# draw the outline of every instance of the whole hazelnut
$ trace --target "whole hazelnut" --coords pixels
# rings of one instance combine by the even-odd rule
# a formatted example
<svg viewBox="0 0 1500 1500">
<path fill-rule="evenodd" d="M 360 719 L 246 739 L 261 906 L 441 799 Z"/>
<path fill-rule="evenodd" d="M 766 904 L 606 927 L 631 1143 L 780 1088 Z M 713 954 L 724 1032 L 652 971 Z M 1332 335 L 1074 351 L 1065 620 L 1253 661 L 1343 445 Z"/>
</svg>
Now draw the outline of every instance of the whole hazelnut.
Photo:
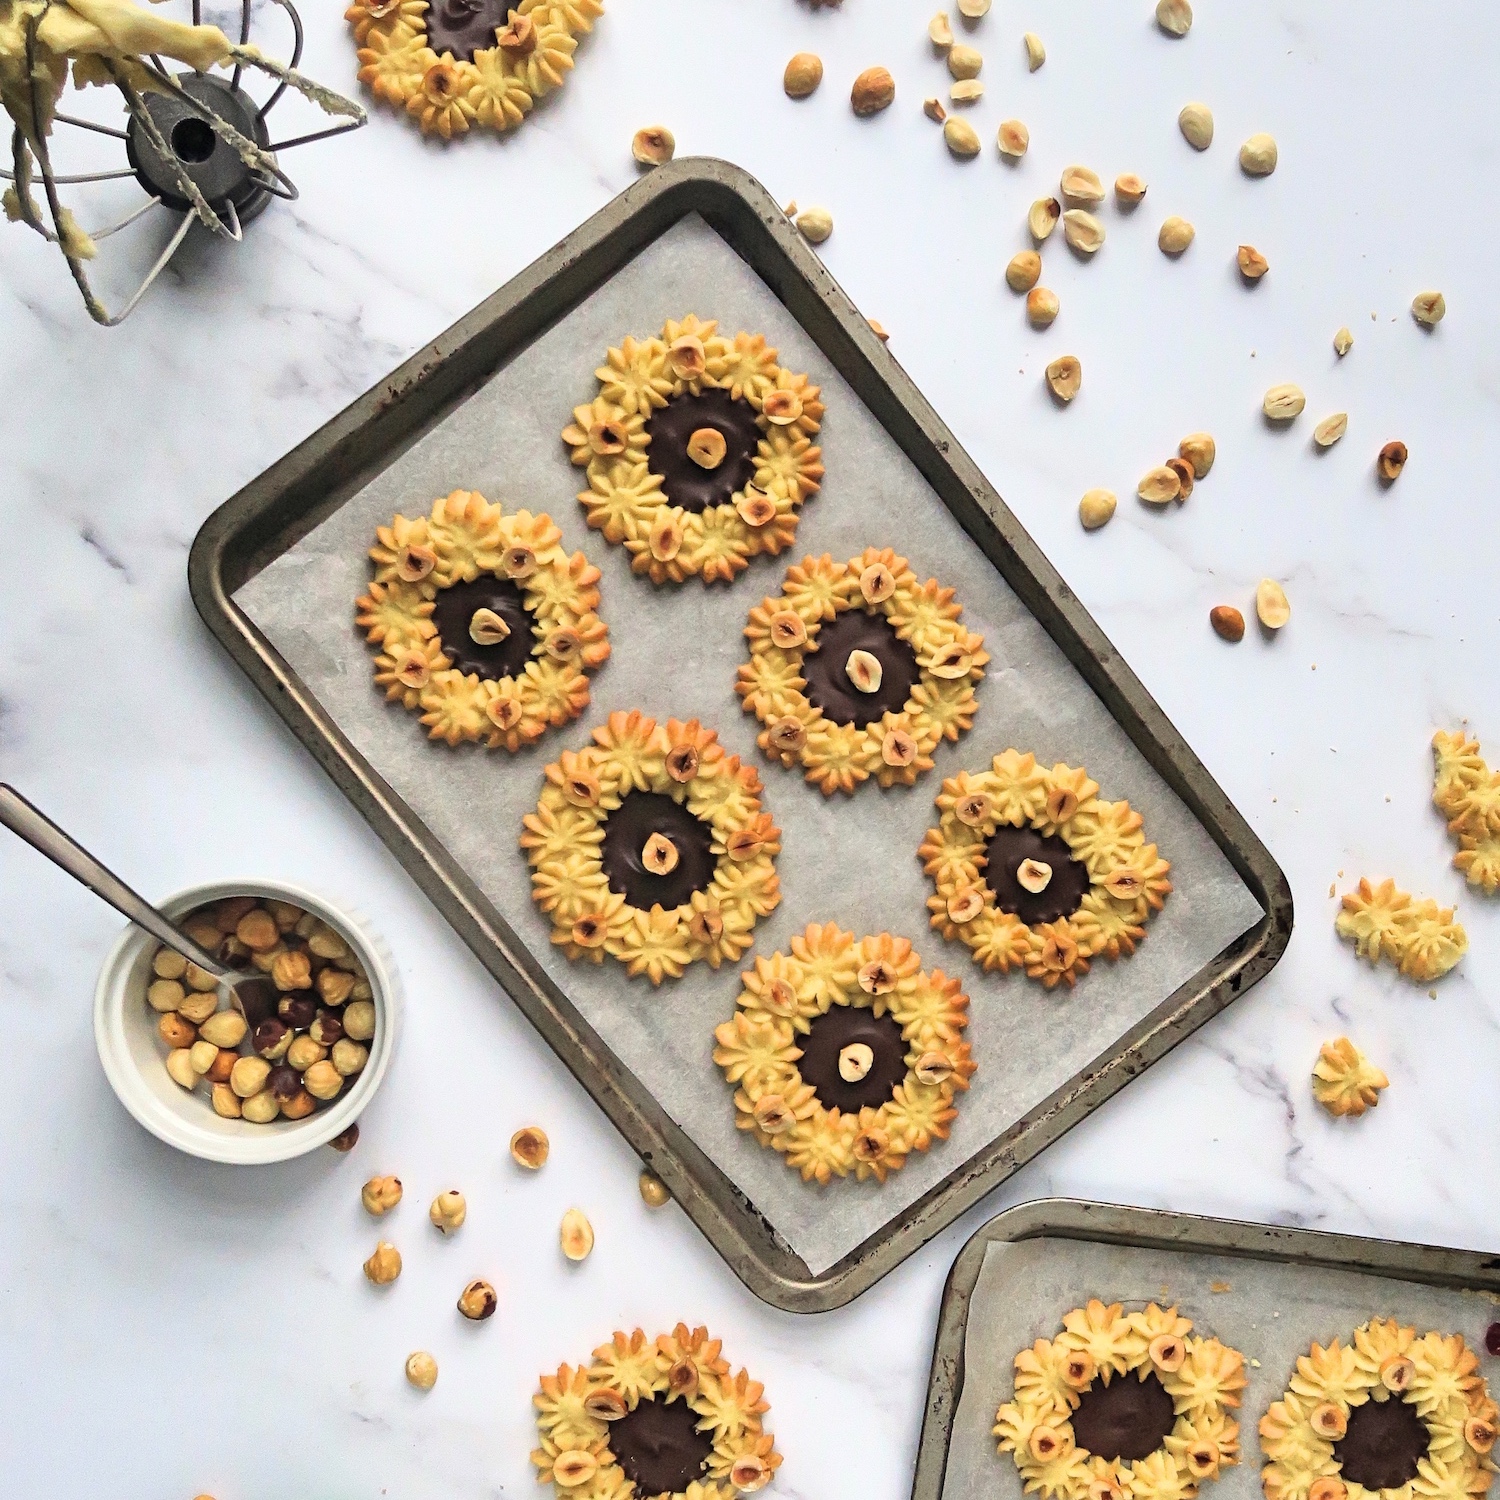
<svg viewBox="0 0 1500 1500">
<path fill-rule="evenodd" d="M 251 1038 L 251 1044 L 255 1052 L 265 1058 L 284 1056 L 292 1041 L 292 1032 L 280 1019 L 269 1017 L 256 1025 Z"/>
<path fill-rule="evenodd" d="M 363 1266 L 364 1273 L 369 1281 L 377 1285 L 387 1285 L 395 1281 L 400 1274 L 402 1266 L 400 1253 L 392 1243 L 381 1240 Z"/>
<path fill-rule="evenodd" d="M 267 1088 L 243 1100 L 241 1117 L 254 1123 L 269 1123 L 275 1120 L 281 1112 L 280 1103 Z"/>
<path fill-rule="evenodd" d="M 248 1099 L 261 1092 L 271 1071 L 271 1064 L 260 1056 L 240 1057 L 232 1067 L 229 1081 L 236 1094 L 242 1099 Z"/>
<path fill-rule="evenodd" d="M 279 1018 L 289 1027 L 298 1031 L 305 1031 L 310 1027 L 317 1014 L 317 1007 L 315 1001 L 305 994 L 292 994 L 284 997 L 279 1001 L 277 1009 Z"/>
<path fill-rule="evenodd" d="M 328 1142 L 330 1147 L 341 1154 L 351 1151 L 357 1143 L 359 1138 L 359 1126 L 355 1122 Z"/>
<path fill-rule="evenodd" d="M 196 1028 L 176 1013 L 166 1013 L 159 1018 L 157 1030 L 162 1039 L 170 1047 L 176 1049 L 185 1049 L 191 1047 L 198 1037 Z"/>
<path fill-rule="evenodd" d="M 313 1113 L 317 1107 L 316 1101 L 305 1088 L 301 1088 L 287 1100 L 279 1101 L 282 1117 L 293 1120 L 302 1119 Z"/>
<path fill-rule="evenodd" d="M 411 1385 L 423 1391 L 430 1391 L 434 1386 L 438 1377 L 438 1367 L 435 1358 L 427 1351 L 418 1351 L 409 1356 L 405 1365 L 406 1378 Z"/>
<path fill-rule="evenodd" d="M 451 1189 L 437 1195 L 430 1206 L 429 1215 L 430 1221 L 445 1234 L 453 1233 L 464 1223 L 466 1215 L 466 1202 L 462 1193 L 456 1189 Z"/>
<path fill-rule="evenodd" d="M 335 968 L 323 968 L 316 977 L 316 987 L 320 996 L 327 1006 L 341 1006 L 350 998 L 355 982 L 354 975 Z"/>
<path fill-rule="evenodd" d="M 375 1029 L 375 1007 L 371 1000 L 352 1000 L 344 1009 L 342 1018 L 344 1034 L 356 1041 L 367 1041 L 373 1037 Z"/>
<path fill-rule="evenodd" d="M 242 1114 L 242 1104 L 239 1097 L 227 1083 L 214 1083 L 212 1091 L 212 1106 L 216 1114 L 225 1118 L 240 1118 Z"/>
<path fill-rule="evenodd" d="M 338 1011 L 322 1010 L 317 1013 L 309 1028 L 309 1035 L 321 1046 L 330 1047 L 344 1035 L 344 1027 Z"/>
<path fill-rule="evenodd" d="M 400 1179 L 394 1176 L 383 1176 L 370 1179 L 362 1188 L 361 1199 L 364 1207 L 372 1216 L 382 1217 L 401 1201 L 403 1189 Z"/>
<path fill-rule="evenodd" d="M 175 979 L 159 979 L 151 984 L 147 991 L 148 1004 L 159 1013 L 173 1013 L 185 996 L 184 986 Z"/>
<path fill-rule="evenodd" d="M 299 1073 L 321 1060 L 327 1055 L 327 1049 L 321 1046 L 310 1036 L 305 1034 L 296 1036 L 287 1050 L 286 1061 L 292 1069 Z"/>
<path fill-rule="evenodd" d="M 346 1038 L 342 1038 L 333 1044 L 330 1061 L 341 1076 L 349 1077 L 361 1071 L 368 1060 L 369 1053 L 367 1048 Z"/>
<path fill-rule="evenodd" d="M 331 1062 L 325 1059 L 315 1063 L 302 1074 L 303 1087 L 317 1099 L 328 1101 L 336 1097 L 343 1087 L 344 1079 Z"/>
<path fill-rule="evenodd" d="M 644 1169 L 639 1175 L 639 1191 L 642 1199 L 649 1207 L 656 1208 L 663 1206 L 670 1200 L 670 1194 L 664 1183 L 654 1174 Z"/>
<path fill-rule="evenodd" d="M 266 1087 L 283 1105 L 302 1090 L 302 1083 L 300 1073 L 296 1067 L 284 1062 L 273 1067 L 266 1081 Z"/>
<path fill-rule="evenodd" d="M 491 1317 L 497 1309 L 497 1297 L 493 1287 L 483 1279 L 475 1279 L 465 1286 L 457 1302 L 457 1308 L 464 1317 L 472 1321 L 483 1321 Z"/>
</svg>

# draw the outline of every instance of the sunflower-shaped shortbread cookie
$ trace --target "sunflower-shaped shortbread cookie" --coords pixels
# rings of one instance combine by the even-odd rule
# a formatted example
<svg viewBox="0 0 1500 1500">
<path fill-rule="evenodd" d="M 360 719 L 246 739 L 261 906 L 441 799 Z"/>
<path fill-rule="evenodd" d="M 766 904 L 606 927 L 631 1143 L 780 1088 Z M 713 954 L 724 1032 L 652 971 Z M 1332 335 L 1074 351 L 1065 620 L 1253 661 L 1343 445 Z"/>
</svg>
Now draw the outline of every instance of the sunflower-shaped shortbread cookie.
<svg viewBox="0 0 1500 1500">
<path fill-rule="evenodd" d="M 1491 896 L 1500 891 L 1500 772 L 1492 771 L 1480 755 L 1480 745 L 1462 733 L 1449 734 L 1438 730 L 1433 739 L 1435 766 L 1433 801 L 1448 822 L 1448 830 L 1460 846 L 1452 864 L 1464 874 L 1469 883 Z"/>
<path fill-rule="evenodd" d="M 535 1402 L 541 1446 L 531 1454 L 542 1482 L 552 1482 L 564 1500 L 725 1500 L 764 1488 L 782 1461 L 771 1434 L 763 1431 L 764 1389 L 743 1370 L 732 1376 L 718 1340 L 710 1339 L 706 1328 L 678 1324 L 674 1331 L 649 1342 L 642 1330 L 615 1333 L 613 1341 L 598 1348 L 587 1368 L 561 1365 L 555 1376 L 543 1376 Z"/>
<path fill-rule="evenodd" d="M 1051 1341 L 1041 1339 L 1015 1356 L 1014 1399 L 1000 1406 L 994 1431 L 1002 1453 L 1011 1452 L 1028 1490 L 1067 1500 L 1192 1500 L 1202 1484 L 1239 1462 L 1238 1423 L 1227 1413 L 1238 1406 L 1245 1383 L 1243 1355 L 1212 1338 L 1193 1337 L 1191 1321 L 1155 1304 L 1130 1314 L 1096 1299 L 1064 1316 L 1064 1331 Z"/>
<path fill-rule="evenodd" d="M 1362 877 L 1356 890 L 1343 895 L 1335 923 L 1337 934 L 1355 945 L 1356 952 L 1374 965 L 1383 957 L 1396 964 L 1403 975 L 1419 982 L 1429 982 L 1447 974 L 1459 961 L 1467 950 L 1467 936 L 1463 926 L 1454 920 L 1454 908 L 1440 908 L 1432 898 L 1417 899 L 1398 889 L 1390 878 L 1377 885 Z"/>
<path fill-rule="evenodd" d="M 374 678 L 390 698 L 419 713 L 431 737 L 451 744 L 481 740 L 489 747 L 514 751 L 578 716 L 590 699 L 588 675 L 610 656 L 607 628 L 597 615 L 599 573 L 581 553 L 567 554 L 559 544 L 561 533 L 548 515 L 519 511 L 510 515 L 475 492 L 457 491 L 434 503 L 430 517 L 395 517 L 391 525 L 377 528 L 377 544 L 370 552 L 375 574 L 368 593 L 357 601 L 357 623 L 378 650 Z"/>
<path fill-rule="evenodd" d="M 706 582 L 732 579 L 756 554 L 777 554 L 792 543 L 801 504 L 818 490 L 824 470 L 814 441 L 825 407 L 806 376 L 782 368 L 762 335 L 739 332 L 732 340 L 714 332 L 718 324 L 692 316 L 667 322 L 660 337 L 625 338 L 596 372 L 601 391 L 591 404 L 577 407 L 562 434 L 575 464 L 586 468 L 589 488 L 579 495 L 590 526 L 628 549 L 634 570 L 659 583 L 698 575 Z"/>
<path fill-rule="evenodd" d="M 1348 1348 L 1335 1338 L 1326 1349 L 1315 1343 L 1298 1361 L 1288 1389 L 1259 1422 L 1260 1443 L 1268 1460 L 1261 1477 L 1267 1500 L 1446 1500 L 1470 1500 L 1488 1490 L 1495 1468 L 1490 1456 L 1497 1434 L 1497 1407 L 1462 1336 L 1430 1332 L 1419 1338 L 1413 1328 L 1377 1318 L 1356 1329 Z"/>
<path fill-rule="evenodd" d="M 757 739 L 763 753 L 787 767 L 802 765 L 806 778 L 825 793 L 850 792 L 873 774 L 882 786 L 909 785 L 933 765 L 932 752 L 943 739 L 955 740 L 971 727 L 977 703 L 974 690 L 989 659 L 981 638 L 959 624 L 961 608 L 935 579 L 920 585 L 907 560 L 888 549 L 871 548 L 847 562 L 809 556 L 788 570 L 779 596 L 765 598 L 751 613 L 745 634 L 750 643 L 750 660 L 738 669 L 736 690 L 764 727 Z"/>
<path fill-rule="evenodd" d="M 714 731 L 673 719 L 662 726 L 638 712 L 616 712 L 592 734 L 594 743 L 545 767 L 545 783 L 536 811 L 526 815 L 520 842 L 532 867 L 533 898 L 553 923 L 552 940 L 571 958 L 601 962 L 605 952 L 626 964 L 630 975 L 646 974 L 654 986 L 701 957 L 713 967 L 739 958 L 750 944 L 754 923 L 778 906 L 780 895 L 774 861 L 781 834 L 761 807 L 759 776 L 720 746 Z"/>
<path fill-rule="evenodd" d="M 1318 1102 L 1334 1117 L 1359 1116 L 1378 1104 L 1380 1092 L 1390 1085 L 1388 1076 L 1371 1062 L 1349 1038 L 1341 1037 L 1323 1043 L 1313 1071 L 1313 1092 Z"/>
<path fill-rule="evenodd" d="M 395 0 L 355 0 L 346 11 L 358 50 L 359 78 L 377 97 L 414 117 L 424 134 L 436 133 L 447 140 L 477 126 L 506 132 L 520 124 L 540 98 L 561 87 L 571 69 L 579 35 L 589 32 L 604 8 L 595 0 Z"/>
<path fill-rule="evenodd" d="M 907 1155 L 948 1137 L 957 1092 L 966 1088 L 975 1066 L 962 1036 L 969 998 L 939 970 L 924 973 L 909 941 L 886 934 L 858 940 L 831 924 L 811 926 L 792 940 L 792 954 L 756 958 L 754 970 L 745 973 L 735 1017 L 717 1028 L 714 1058 L 735 1086 L 736 1125 L 779 1153 L 806 1179 L 826 1183 L 833 1175 L 881 1180 L 904 1164 Z"/>
<path fill-rule="evenodd" d="M 941 815 L 939 827 L 929 829 L 918 853 L 937 890 L 928 900 L 932 924 L 947 939 L 960 938 L 986 970 L 1019 968 L 1051 989 L 1061 980 L 1071 986 L 1098 955 L 1113 960 L 1132 953 L 1145 934 L 1145 925 L 1170 892 L 1169 865 L 1142 835 L 1142 818 L 1127 803 L 1099 800 L 1098 786 L 1084 770 L 1059 763 L 1047 771 L 1032 756 L 1009 749 L 995 757 L 989 770 L 946 779 L 936 803 Z"/>
</svg>

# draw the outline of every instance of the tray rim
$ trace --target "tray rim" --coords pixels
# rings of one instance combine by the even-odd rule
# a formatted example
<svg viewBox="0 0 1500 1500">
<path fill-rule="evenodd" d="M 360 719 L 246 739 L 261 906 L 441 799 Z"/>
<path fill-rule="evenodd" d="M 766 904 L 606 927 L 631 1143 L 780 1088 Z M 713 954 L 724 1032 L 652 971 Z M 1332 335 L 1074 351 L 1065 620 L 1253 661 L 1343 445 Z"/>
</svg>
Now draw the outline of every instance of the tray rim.
<svg viewBox="0 0 1500 1500">
<path fill-rule="evenodd" d="M 1054 1197 L 1027 1201 L 1006 1209 L 979 1227 L 962 1246 L 944 1282 L 910 1500 L 941 1500 L 953 1427 L 963 1386 L 968 1307 L 990 1245 L 1039 1238 L 1060 1238 L 1149 1249 L 1220 1253 L 1240 1258 L 1352 1271 L 1458 1290 L 1500 1292 L 1500 1255 L 1406 1241 L 1353 1235 L 1074 1198 Z"/>
<path fill-rule="evenodd" d="M 741 1280 L 763 1301 L 787 1311 L 830 1311 L 860 1294 L 1266 974 L 1285 952 L 1293 921 L 1291 890 L 1279 866 L 849 299 L 758 182 L 737 166 L 709 158 L 683 158 L 645 176 L 234 494 L 209 516 L 194 539 L 187 568 L 192 601 L 208 628 L 643 1159 Z M 368 763 L 231 596 L 240 586 L 295 543 L 637 252 L 692 212 L 697 213 L 759 274 L 910 459 L 1171 789 L 1186 802 L 1262 905 L 1263 916 L 1091 1063 L 827 1271 L 813 1275 L 727 1177 L 621 1066 L 431 833 Z"/>
</svg>

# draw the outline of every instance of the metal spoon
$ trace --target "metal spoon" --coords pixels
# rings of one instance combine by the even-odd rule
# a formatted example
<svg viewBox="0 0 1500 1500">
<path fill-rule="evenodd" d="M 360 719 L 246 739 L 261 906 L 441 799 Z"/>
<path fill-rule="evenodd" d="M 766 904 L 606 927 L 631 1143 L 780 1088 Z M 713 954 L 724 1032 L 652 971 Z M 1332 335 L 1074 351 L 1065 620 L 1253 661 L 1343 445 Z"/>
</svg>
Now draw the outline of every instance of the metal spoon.
<svg viewBox="0 0 1500 1500">
<path fill-rule="evenodd" d="M 0 784 L 0 822 L 42 853 L 145 931 L 218 979 L 230 991 L 231 1001 L 252 1029 L 262 1020 L 275 1015 L 279 996 L 270 975 L 229 969 L 127 886 L 108 869 L 8 785 Z"/>
</svg>

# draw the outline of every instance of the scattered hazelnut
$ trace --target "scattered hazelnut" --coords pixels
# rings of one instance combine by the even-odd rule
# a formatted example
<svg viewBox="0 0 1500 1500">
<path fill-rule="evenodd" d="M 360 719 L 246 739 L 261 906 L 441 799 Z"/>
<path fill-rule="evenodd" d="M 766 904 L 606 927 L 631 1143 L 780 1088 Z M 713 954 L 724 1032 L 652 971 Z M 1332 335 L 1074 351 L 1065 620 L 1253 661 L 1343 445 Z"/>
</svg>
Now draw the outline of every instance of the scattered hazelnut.
<svg viewBox="0 0 1500 1500">
<path fill-rule="evenodd" d="M 1028 228 L 1033 238 L 1039 242 L 1046 240 L 1050 235 L 1061 217 L 1061 206 L 1057 199 L 1051 197 L 1035 200 L 1028 211 Z"/>
<path fill-rule="evenodd" d="M 1263 399 L 1263 413 L 1269 420 L 1279 422 L 1290 422 L 1305 409 L 1305 395 L 1298 386 L 1289 383 L 1275 386 L 1267 391 Z"/>
<path fill-rule="evenodd" d="M 1001 155 L 1012 160 L 1018 160 L 1024 156 L 1029 146 L 1029 131 L 1025 124 L 1017 119 L 1010 119 L 1001 123 L 997 132 L 997 146 Z"/>
<path fill-rule="evenodd" d="M 1408 459 L 1408 450 L 1405 444 L 1399 441 L 1385 443 L 1377 457 L 1377 470 L 1380 478 L 1387 483 L 1393 482 L 1401 473 Z"/>
<path fill-rule="evenodd" d="M 1166 460 L 1165 466 L 1177 474 L 1179 481 L 1179 491 L 1176 497 L 1178 503 L 1184 503 L 1190 496 L 1194 487 L 1194 471 L 1192 465 L 1186 460 L 1180 457 L 1173 457 Z"/>
<path fill-rule="evenodd" d="M 1240 244 L 1237 251 L 1237 265 L 1242 278 L 1248 282 L 1255 282 L 1264 277 L 1269 268 L 1267 257 L 1253 246 Z"/>
<path fill-rule="evenodd" d="M 715 428 L 705 427 L 695 430 L 689 437 L 686 450 L 689 458 L 697 465 L 706 470 L 713 470 L 721 465 L 727 453 L 727 443 L 722 433 Z"/>
<path fill-rule="evenodd" d="M 1164 505 L 1177 498 L 1180 492 L 1180 476 L 1173 470 L 1163 465 L 1148 471 L 1139 482 L 1137 492 L 1139 498 L 1151 504 Z"/>
<path fill-rule="evenodd" d="M 783 84 L 786 93 L 790 98 L 799 99 L 807 97 L 815 91 L 823 78 L 823 64 L 817 54 L 802 52 L 793 56 L 788 62 L 784 71 Z"/>
<path fill-rule="evenodd" d="M 893 102 L 895 95 L 895 82 L 888 70 L 877 66 L 866 69 L 856 77 L 851 92 L 851 103 L 856 116 L 867 117 L 885 109 Z"/>
<path fill-rule="evenodd" d="M 801 234 L 811 243 L 818 244 L 827 240 L 833 231 L 833 220 L 831 214 L 826 208 L 812 207 L 802 211 L 795 219 L 796 226 Z"/>
<path fill-rule="evenodd" d="M 1256 609 L 1259 620 L 1267 629 L 1278 630 L 1288 622 L 1290 615 L 1289 602 L 1282 586 L 1274 580 L 1265 577 L 1258 585 L 1256 592 Z"/>
<path fill-rule="evenodd" d="M 200 1077 L 199 1071 L 194 1068 L 190 1051 L 187 1047 L 178 1047 L 168 1053 L 165 1063 L 166 1070 L 173 1081 L 182 1087 L 191 1091 L 196 1088 Z"/>
<path fill-rule="evenodd" d="M 1442 320 L 1446 312 L 1445 298 L 1441 292 L 1429 291 L 1417 294 L 1411 305 L 1411 312 L 1416 321 L 1423 326 L 1430 328 Z"/>
<path fill-rule="evenodd" d="M 1023 35 L 1023 43 L 1026 54 L 1029 72 L 1034 72 L 1044 64 L 1046 56 L 1045 47 L 1040 37 L 1036 33 L 1028 32 Z M 960 0 L 961 7 L 965 0 Z"/>
<path fill-rule="evenodd" d="M 345 1035 L 357 1041 L 368 1041 L 374 1036 L 376 1012 L 373 1002 L 369 1000 L 352 1000 L 344 1009 L 342 1018 Z"/>
<path fill-rule="evenodd" d="M 861 966 L 857 973 L 857 981 L 862 991 L 873 996 L 880 996 L 891 992 L 896 988 L 897 976 L 889 964 L 882 960 L 873 960 Z"/>
<path fill-rule="evenodd" d="M 1123 207 L 1131 207 L 1139 203 L 1146 196 L 1147 184 L 1135 173 L 1123 173 L 1115 179 L 1114 190 L 1118 204 Z"/>
<path fill-rule="evenodd" d="M 1200 481 L 1206 477 L 1213 465 L 1216 455 L 1216 444 L 1211 435 L 1205 432 L 1198 432 L 1185 437 L 1179 445 L 1178 454 L 1192 465 L 1195 479 Z"/>
<path fill-rule="evenodd" d="M 232 1067 L 229 1081 L 236 1094 L 242 1099 L 248 1099 L 262 1090 L 271 1071 L 271 1064 L 263 1058 L 256 1056 L 245 1056 L 238 1059 Z"/>
<path fill-rule="evenodd" d="M 981 142 L 977 132 L 968 121 L 957 116 L 949 116 L 943 126 L 944 141 L 951 154 L 962 159 L 971 159 L 977 156 L 981 149 Z"/>
<path fill-rule="evenodd" d="M 1195 235 L 1194 225 L 1182 218 L 1174 215 L 1167 218 L 1160 227 L 1158 238 L 1159 249 L 1165 254 L 1172 256 L 1179 256 L 1189 247 Z"/>
<path fill-rule="evenodd" d="M 1060 190 L 1064 198 L 1072 202 L 1090 205 L 1101 203 L 1105 195 L 1102 183 L 1097 173 L 1081 165 L 1073 165 L 1065 168 L 1060 177 Z"/>
<path fill-rule="evenodd" d="M 874 1058 L 873 1050 L 865 1043 L 854 1042 L 847 1045 L 840 1050 L 838 1061 L 838 1071 L 842 1080 L 851 1083 L 858 1082 L 867 1076 L 873 1066 Z"/>
<path fill-rule="evenodd" d="M 1081 523 L 1086 529 L 1093 530 L 1102 527 L 1113 517 L 1118 502 L 1114 493 L 1106 489 L 1099 488 L 1086 491 L 1079 503 L 1079 514 Z"/>
<path fill-rule="evenodd" d="M 879 659 L 869 652 L 856 648 L 850 652 L 845 664 L 845 673 L 852 686 L 863 694 L 873 694 L 879 690 L 883 679 L 883 669 Z"/>
<path fill-rule="evenodd" d="M 947 118 L 947 112 L 940 100 L 935 97 L 931 97 L 923 101 L 923 111 L 927 118 L 941 125 Z"/>
<path fill-rule="evenodd" d="M 1070 402 L 1078 393 L 1081 388 L 1081 363 L 1075 356 L 1066 355 L 1054 360 L 1047 365 L 1045 373 L 1046 382 L 1054 397 L 1065 403 Z"/>
<path fill-rule="evenodd" d="M 352 1124 L 331 1139 L 328 1143 L 330 1147 L 341 1154 L 345 1154 L 352 1150 L 359 1140 L 359 1128 L 357 1122 Z"/>
<path fill-rule="evenodd" d="M 1278 160 L 1277 142 L 1268 133 L 1257 133 L 1248 138 L 1242 145 L 1239 152 L 1239 161 L 1243 171 L 1252 176 L 1266 176 L 1274 171 Z"/>
<path fill-rule="evenodd" d="M 1041 259 L 1038 253 L 1033 250 L 1019 252 L 1013 256 L 1006 268 L 1005 275 L 1006 283 L 1013 292 L 1022 293 L 1029 291 L 1038 281 L 1041 269 Z"/>
<path fill-rule="evenodd" d="M 326 1101 L 335 1098 L 343 1088 L 344 1078 L 329 1060 L 325 1059 L 315 1063 L 303 1073 L 303 1086 L 316 1099 Z"/>
<path fill-rule="evenodd" d="M 513 1134 L 510 1143 L 510 1154 L 519 1165 L 530 1170 L 539 1170 L 548 1159 L 550 1144 L 546 1133 L 538 1127 L 524 1127 Z"/>
<path fill-rule="evenodd" d="M 437 1195 L 430 1206 L 429 1213 L 430 1221 L 445 1234 L 450 1234 L 462 1226 L 466 1217 L 467 1207 L 463 1194 L 456 1189 L 451 1189 Z"/>
<path fill-rule="evenodd" d="M 661 165 L 671 160 L 675 152 L 675 138 L 670 130 L 663 126 L 651 126 L 637 130 L 632 139 L 632 155 L 638 164 L 649 167 Z"/>
<path fill-rule="evenodd" d="M 184 999 L 186 992 L 183 985 L 174 980 L 163 980 L 159 979 L 149 986 L 147 992 L 148 1004 L 157 1012 L 167 1014 L 175 1012 Z"/>
<path fill-rule="evenodd" d="M 434 1357 L 426 1351 L 419 1351 L 410 1355 L 405 1363 L 405 1372 L 408 1382 L 417 1389 L 428 1391 L 434 1387 L 438 1377 L 438 1366 Z"/>
<path fill-rule="evenodd" d="M 276 1119 L 282 1112 L 282 1105 L 268 1089 L 264 1089 L 243 1100 L 241 1107 L 242 1118 L 257 1124 L 266 1124 Z"/>
<path fill-rule="evenodd" d="M 567 1211 L 563 1217 L 560 1229 L 560 1243 L 563 1254 L 571 1261 L 580 1262 L 588 1257 L 594 1246 L 594 1233 L 588 1218 L 579 1210 L 574 1208 Z"/>
<path fill-rule="evenodd" d="M 1209 615 L 1210 623 L 1215 633 L 1228 642 L 1236 643 L 1243 639 L 1245 632 L 1245 620 L 1240 610 L 1230 605 L 1218 605 L 1211 609 Z"/>
<path fill-rule="evenodd" d="M 638 1185 L 641 1198 L 649 1207 L 656 1208 L 664 1206 L 670 1199 L 670 1194 L 664 1183 L 648 1170 L 642 1170 L 639 1176 Z M 611 1420 L 611 1417 L 602 1417 L 603 1420 Z M 610 1391 L 608 1395 L 617 1395 Z M 624 1416 L 623 1410 L 618 1414 Z"/>
<path fill-rule="evenodd" d="M 381 1240 L 377 1244 L 371 1256 L 364 1262 L 363 1271 L 368 1280 L 377 1285 L 387 1285 L 395 1281 L 400 1274 L 402 1266 L 401 1257 L 395 1246 L 387 1241 Z"/>
<path fill-rule="evenodd" d="M 373 1177 L 362 1187 L 361 1198 L 363 1206 L 372 1216 L 382 1217 L 401 1201 L 403 1190 L 401 1180 L 394 1176 Z"/>
<path fill-rule="evenodd" d="M 1193 14 L 1189 0 L 1159 0 L 1154 10 L 1157 23 L 1164 32 L 1175 37 L 1180 37 L 1186 34 L 1192 25 Z"/>
<path fill-rule="evenodd" d="M 1022 861 L 1016 871 L 1017 882 L 1025 889 L 1034 894 L 1044 891 L 1050 883 L 1053 872 L 1051 865 L 1043 861 L 1028 858 Z"/>
<path fill-rule="evenodd" d="M 1026 311 L 1029 322 L 1036 328 L 1044 328 L 1050 325 L 1058 315 L 1060 304 L 1056 294 L 1047 288 L 1036 286 L 1027 294 Z"/>
<path fill-rule="evenodd" d="M 1183 136 L 1193 148 L 1200 151 L 1208 149 L 1213 137 L 1213 117 L 1207 106 L 1200 103 L 1189 103 L 1179 112 L 1178 123 Z"/>
<path fill-rule="evenodd" d="M 954 36 L 947 13 L 941 10 L 933 16 L 928 25 L 928 36 L 933 45 L 946 50 L 954 44 Z"/>
<path fill-rule="evenodd" d="M 215 1082 L 212 1089 L 212 1106 L 216 1114 L 223 1118 L 240 1118 L 242 1114 L 242 1104 L 240 1098 L 227 1083 Z"/>
<path fill-rule="evenodd" d="M 869 604 L 878 605 L 893 595 L 896 587 L 896 580 L 890 569 L 883 563 L 875 563 L 865 568 L 860 574 L 859 585 L 862 596 Z"/>
<path fill-rule="evenodd" d="M 1347 413 L 1336 413 L 1320 421 L 1314 431 L 1314 440 L 1318 447 L 1327 448 L 1339 441 L 1347 432 L 1348 418 Z"/>
</svg>

